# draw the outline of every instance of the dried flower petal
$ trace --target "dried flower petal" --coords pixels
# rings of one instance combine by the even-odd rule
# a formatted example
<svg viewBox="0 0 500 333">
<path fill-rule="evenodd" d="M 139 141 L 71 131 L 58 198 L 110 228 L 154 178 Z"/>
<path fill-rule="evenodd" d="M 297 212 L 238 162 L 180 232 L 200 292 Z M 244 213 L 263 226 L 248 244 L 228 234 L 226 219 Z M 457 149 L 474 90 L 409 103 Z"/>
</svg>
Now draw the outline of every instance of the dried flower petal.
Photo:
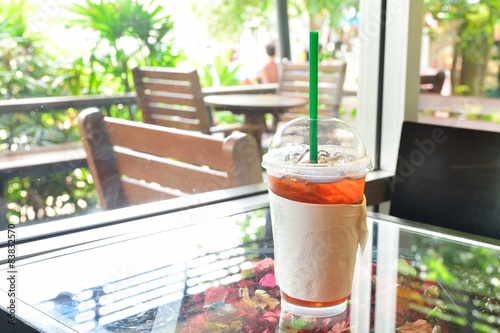
<svg viewBox="0 0 500 333">
<path fill-rule="evenodd" d="M 330 333 L 340 333 L 347 332 L 350 330 L 350 326 L 349 322 L 345 321 L 338 323 L 335 324 L 329 332 Z"/>
<path fill-rule="evenodd" d="M 334 320 L 330 318 L 317 319 L 305 317 L 296 318 L 286 313 L 281 313 L 279 303 L 280 290 L 276 283 L 274 272 L 274 259 L 267 258 L 255 263 L 252 267 L 244 270 L 240 281 L 224 286 L 209 289 L 204 293 L 190 296 L 181 308 L 181 314 L 185 321 L 179 328 L 180 333 L 224 333 L 251 332 L 274 333 L 278 325 L 289 328 L 298 333 L 345 333 L 350 332 L 350 324 L 345 318 Z M 435 307 L 432 311 L 441 311 L 439 296 L 439 286 L 433 281 L 421 281 L 415 277 L 415 272 L 410 262 L 399 261 L 400 274 L 398 278 L 397 293 L 398 300 L 396 312 L 396 325 L 398 333 L 444 333 L 449 332 L 449 328 L 441 320 L 437 320 L 437 324 L 433 327 L 423 319 L 425 314 L 414 310 L 413 305 L 429 305 L 427 302 L 436 300 Z M 362 271 L 363 279 L 369 280 L 371 275 L 372 282 L 376 282 L 377 265 L 374 263 L 371 270 Z M 375 297 L 372 297 L 371 311 L 374 311 Z"/>
<path fill-rule="evenodd" d="M 208 289 L 205 293 L 206 295 L 204 305 L 206 307 L 208 307 L 216 303 L 221 303 L 225 301 L 227 296 L 228 296 L 228 291 L 225 286 L 221 286 L 217 287 Z"/>
<path fill-rule="evenodd" d="M 422 319 L 420 319 L 414 322 L 407 322 L 402 326 L 396 329 L 398 332 L 405 333 L 432 333 L 433 331 L 433 326 L 431 325 L 426 321 Z"/>
<path fill-rule="evenodd" d="M 397 291 L 398 305 L 404 310 L 406 310 L 410 308 L 410 303 L 415 303 L 420 305 L 424 305 L 425 303 L 423 298 L 421 294 L 417 291 L 413 289 L 400 286 L 397 287 Z"/>
<path fill-rule="evenodd" d="M 257 262 L 252 268 L 254 270 L 258 272 L 259 271 L 266 270 L 272 268 L 274 268 L 274 260 L 271 258 L 266 258 L 262 260 Z"/>
<path fill-rule="evenodd" d="M 255 303 L 255 304 L 261 308 L 265 308 L 267 305 L 267 303 L 270 298 L 269 294 L 266 291 L 262 290 L 256 290 L 253 297 L 251 298 Z"/>
<path fill-rule="evenodd" d="M 236 333 L 241 332 L 242 326 L 242 322 L 239 320 L 231 322 L 230 328 L 230 332 L 232 333 Z"/>
<path fill-rule="evenodd" d="M 245 298 L 250 299 L 249 292 L 247 287 L 243 287 L 245 288 L 239 288 L 238 290 L 238 294 L 240 298 Z"/>
<path fill-rule="evenodd" d="M 272 288 L 276 287 L 276 283 L 275 274 L 269 273 L 268 273 L 259 281 L 259 285 L 262 287 L 268 288 Z"/>
<path fill-rule="evenodd" d="M 217 333 L 229 332 L 230 326 L 225 324 L 219 323 L 206 322 L 204 326 L 204 329 L 208 331 L 208 332 Z"/>
<path fill-rule="evenodd" d="M 439 297 L 440 294 L 439 287 L 435 285 L 431 285 L 424 289 L 424 295 L 428 297 L 435 298 Z"/>
</svg>

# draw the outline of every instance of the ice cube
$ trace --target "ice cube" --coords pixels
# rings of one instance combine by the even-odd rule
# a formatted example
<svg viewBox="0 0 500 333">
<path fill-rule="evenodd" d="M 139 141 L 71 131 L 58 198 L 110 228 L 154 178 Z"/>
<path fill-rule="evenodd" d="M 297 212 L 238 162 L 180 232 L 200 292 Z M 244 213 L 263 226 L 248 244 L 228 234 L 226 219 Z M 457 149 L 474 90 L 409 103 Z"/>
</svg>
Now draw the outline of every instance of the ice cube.
<svg viewBox="0 0 500 333">
<path fill-rule="evenodd" d="M 303 160 L 308 153 L 310 149 L 306 149 L 305 151 L 301 153 L 297 152 L 290 153 L 285 156 L 285 162 L 289 162 L 294 164 L 303 163 L 308 163 L 308 161 Z"/>
<path fill-rule="evenodd" d="M 318 164 L 328 164 L 331 159 L 330 153 L 327 151 L 323 150 L 319 150 L 317 155 L 318 159 Z"/>
<path fill-rule="evenodd" d="M 330 165 L 343 165 L 352 163 L 356 161 L 356 158 L 350 155 L 342 153 L 337 153 L 332 157 L 331 157 L 328 163 Z"/>
<path fill-rule="evenodd" d="M 324 150 L 318 150 L 317 155 L 318 158 L 317 163 L 320 164 L 327 164 L 331 166 L 348 164 L 356 161 L 356 158 L 350 155 L 343 153 L 337 152 L 332 156 L 328 151 Z M 291 152 L 285 156 L 285 162 L 296 164 L 310 164 L 311 162 L 310 160 L 309 149 L 304 150 L 306 151 L 300 152 Z"/>
</svg>

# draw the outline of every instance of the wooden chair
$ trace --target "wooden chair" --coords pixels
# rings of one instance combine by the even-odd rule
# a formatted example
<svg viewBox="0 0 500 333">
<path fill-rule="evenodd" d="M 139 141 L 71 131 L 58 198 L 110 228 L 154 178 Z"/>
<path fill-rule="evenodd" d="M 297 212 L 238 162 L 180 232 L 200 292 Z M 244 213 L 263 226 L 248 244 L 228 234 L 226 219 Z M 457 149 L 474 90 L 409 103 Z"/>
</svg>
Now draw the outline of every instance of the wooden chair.
<svg viewBox="0 0 500 333">
<path fill-rule="evenodd" d="M 318 115 L 323 116 L 338 116 L 338 111 L 342 100 L 343 92 L 343 85 L 345 80 L 346 68 L 346 61 L 337 61 L 333 63 L 320 63 L 318 66 Z M 309 63 L 293 63 L 284 59 L 281 64 L 280 85 L 278 93 L 284 95 L 299 96 L 309 98 Z M 310 114 L 308 105 L 303 107 L 290 109 L 288 112 L 280 116 L 280 121 L 287 121 L 297 117 Z"/>
<path fill-rule="evenodd" d="M 235 131 L 239 131 L 253 135 L 259 144 L 262 128 L 256 125 L 242 124 L 231 124 L 214 126 L 211 112 L 204 103 L 198 74 L 195 69 L 185 69 L 161 67 L 135 67 L 133 71 L 134 82 L 137 95 L 137 103 L 143 114 L 143 122 L 186 130 L 197 131 L 208 134 L 222 133 L 226 136 Z"/>
<path fill-rule="evenodd" d="M 253 137 L 237 131 L 224 139 L 196 132 L 181 130 L 155 125 L 107 117 L 95 108 L 83 110 L 79 116 L 79 128 L 87 155 L 88 162 L 103 209 L 111 209 L 192 194 L 238 186 L 263 182 L 260 164 L 260 155 Z"/>
</svg>

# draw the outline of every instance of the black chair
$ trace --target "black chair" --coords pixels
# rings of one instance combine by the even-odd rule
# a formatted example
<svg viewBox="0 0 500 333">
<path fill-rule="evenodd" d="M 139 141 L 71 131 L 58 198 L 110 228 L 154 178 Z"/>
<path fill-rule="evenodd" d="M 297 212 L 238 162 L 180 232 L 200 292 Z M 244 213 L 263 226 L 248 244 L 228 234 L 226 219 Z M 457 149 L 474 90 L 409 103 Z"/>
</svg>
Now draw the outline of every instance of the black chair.
<svg viewBox="0 0 500 333">
<path fill-rule="evenodd" d="M 449 127 L 409 122 L 404 122 L 402 130 L 396 171 L 391 190 L 391 199 L 390 214 L 394 216 L 492 238 L 500 239 L 500 133 Z"/>
<path fill-rule="evenodd" d="M 420 78 L 420 91 L 424 93 L 431 93 L 440 94 L 444 84 L 446 77 L 446 75 L 444 71 L 440 71 L 433 75 L 421 75 Z"/>
</svg>

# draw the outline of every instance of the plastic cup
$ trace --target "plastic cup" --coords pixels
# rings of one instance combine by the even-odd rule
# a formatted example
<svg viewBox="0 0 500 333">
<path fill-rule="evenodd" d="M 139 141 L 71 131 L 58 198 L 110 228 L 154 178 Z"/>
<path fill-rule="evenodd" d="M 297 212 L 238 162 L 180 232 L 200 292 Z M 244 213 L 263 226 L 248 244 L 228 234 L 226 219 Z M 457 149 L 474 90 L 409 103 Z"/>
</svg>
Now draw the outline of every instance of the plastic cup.
<svg viewBox="0 0 500 333">
<path fill-rule="evenodd" d="M 372 168 L 371 160 L 366 154 L 365 148 L 359 136 L 350 125 L 336 118 L 298 118 L 287 123 L 274 136 L 268 151 L 263 157 L 263 166 L 267 171 L 273 234 L 275 246 L 275 266 L 277 282 L 281 289 L 282 309 L 294 314 L 306 316 L 324 317 L 336 315 L 344 311 L 350 294 L 355 262 L 363 226 L 366 226 L 366 205 L 364 199 L 365 176 Z M 312 121 L 317 123 L 317 141 L 318 163 L 310 163 L 310 129 Z"/>
</svg>

